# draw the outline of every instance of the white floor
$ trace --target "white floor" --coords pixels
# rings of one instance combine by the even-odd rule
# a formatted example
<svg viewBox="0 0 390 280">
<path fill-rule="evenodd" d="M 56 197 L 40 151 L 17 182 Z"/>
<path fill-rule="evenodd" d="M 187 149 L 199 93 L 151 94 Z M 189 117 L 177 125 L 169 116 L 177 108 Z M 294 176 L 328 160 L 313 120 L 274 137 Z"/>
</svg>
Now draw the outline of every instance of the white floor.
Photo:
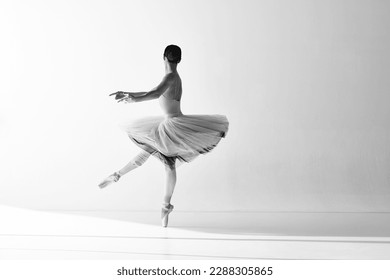
<svg viewBox="0 0 390 280">
<path fill-rule="evenodd" d="M 390 259 L 390 213 L 281 213 L 247 212 L 236 213 L 218 212 L 182 212 L 175 210 L 171 214 L 168 228 L 160 227 L 159 212 L 113 212 L 86 211 L 48 212 L 23 209 L 0 205 L 0 259 L 105 259 L 270 259 Z"/>
</svg>

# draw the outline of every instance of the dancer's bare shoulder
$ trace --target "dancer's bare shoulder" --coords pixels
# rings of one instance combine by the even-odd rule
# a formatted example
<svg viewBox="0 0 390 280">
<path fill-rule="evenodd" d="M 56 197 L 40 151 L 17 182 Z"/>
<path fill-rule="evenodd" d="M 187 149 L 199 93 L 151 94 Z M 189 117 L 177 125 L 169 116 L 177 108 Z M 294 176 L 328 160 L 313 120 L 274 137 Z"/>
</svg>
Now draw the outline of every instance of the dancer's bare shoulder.
<svg viewBox="0 0 390 280">
<path fill-rule="evenodd" d="M 169 73 L 165 75 L 163 80 L 167 80 L 165 81 L 172 83 L 177 81 L 181 81 L 179 74 L 176 72 L 172 72 L 170 73 Z"/>
<path fill-rule="evenodd" d="M 171 74 L 173 74 L 174 73 L 170 73 L 166 75 L 165 75 L 159 85 L 151 90 L 150 93 L 151 93 L 158 96 L 157 97 L 161 95 L 170 88 L 175 81 L 175 76 Z"/>
</svg>

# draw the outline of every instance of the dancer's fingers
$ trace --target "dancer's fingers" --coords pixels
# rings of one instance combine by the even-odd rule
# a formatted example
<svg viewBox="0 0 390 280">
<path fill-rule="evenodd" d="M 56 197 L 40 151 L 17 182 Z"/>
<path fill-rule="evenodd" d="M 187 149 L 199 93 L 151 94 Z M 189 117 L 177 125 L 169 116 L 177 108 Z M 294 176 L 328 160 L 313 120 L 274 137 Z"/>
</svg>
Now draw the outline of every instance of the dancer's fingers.
<svg viewBox="0 0 390 280">
<path fill-rule="evenodd" d="M 121 94 L 125 94 L 124 93 L 123 91 L 119 91 L 109 94 L 109 96 Z"/>
<path fill-rule="evenodd" d="M 116 99 L 120 99 L 127 98 L 127 96 L 123 93 L 119 93 L 116 97 Z"/>
</svg>

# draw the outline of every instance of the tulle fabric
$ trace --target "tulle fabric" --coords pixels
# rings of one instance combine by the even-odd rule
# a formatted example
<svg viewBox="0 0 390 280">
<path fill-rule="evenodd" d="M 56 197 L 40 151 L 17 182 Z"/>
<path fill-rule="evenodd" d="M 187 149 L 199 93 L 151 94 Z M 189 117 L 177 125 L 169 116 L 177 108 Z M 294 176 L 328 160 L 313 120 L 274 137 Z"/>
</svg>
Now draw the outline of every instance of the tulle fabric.
<svg viewBox="0 0 390 280">
<path fill-rule="evenodd" d="M 180 162 L 190 162 L 198 156 L 209 152 L 216 147 L 220 140 L 226 136 L 228 129 L 229 123 L 225 115 L 187 115 L 181 114 L 176 116 L 151 116 L 124 123 L 120 125 L 134 143 L 144 150 L 155 156 L 165 164 L 172 168 L 177 159 Z"/>
</svg>

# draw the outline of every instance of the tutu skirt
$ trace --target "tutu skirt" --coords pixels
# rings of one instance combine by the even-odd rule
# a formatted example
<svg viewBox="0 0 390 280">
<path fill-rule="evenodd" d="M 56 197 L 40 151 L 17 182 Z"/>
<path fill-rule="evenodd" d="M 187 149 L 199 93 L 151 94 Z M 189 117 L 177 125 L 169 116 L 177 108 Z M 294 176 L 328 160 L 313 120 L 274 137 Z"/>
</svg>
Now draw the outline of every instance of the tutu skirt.
<svg viewBox="0 0 390 280">
<path fill-rule="evenodd" d="M 173 167 L 177 159 L 181 162 L 190 162 L 198 156 L 209 152 L 216 147 L 220 140 L 226 136 L 228 129 L 229 123 L 225 115 L 179 115 L 174 117 L 158 116 L 147 117 L 124 123 L 120 125 L 134 143 L 141 148 L 156 157 L 169 167 Z"/>
</svg>

